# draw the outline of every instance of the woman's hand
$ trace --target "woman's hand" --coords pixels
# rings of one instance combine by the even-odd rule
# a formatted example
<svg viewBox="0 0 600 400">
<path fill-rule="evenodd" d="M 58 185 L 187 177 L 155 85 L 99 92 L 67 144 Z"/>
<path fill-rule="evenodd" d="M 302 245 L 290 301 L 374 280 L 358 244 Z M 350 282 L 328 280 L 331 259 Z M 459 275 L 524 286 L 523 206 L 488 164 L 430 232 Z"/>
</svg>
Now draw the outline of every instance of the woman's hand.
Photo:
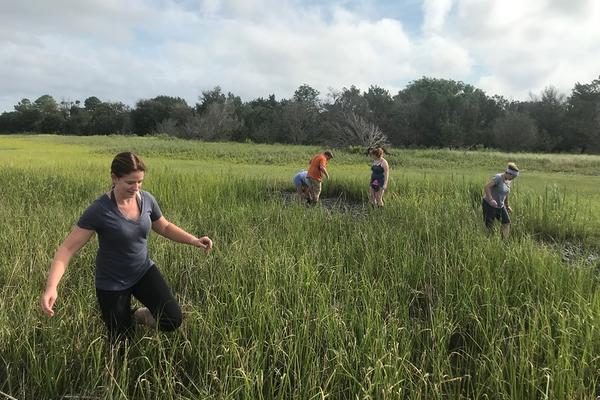
<svg viewBox="0 0 600 400">
<path fill-rule="evenodd" d="M 509 213 L 513 211 L 511 207 L 507 205 L 506 207 L 507 211 L 508 213 L 509 211 Z"/>
<path fill-rule="evenodd" d="M 495 207 L 493 208 L 498 208 L 498 204 L 495 199 L 491 199 L 489 202 L 490 206 Z"/>
<path fill-rule="evenodd" d="M 40 300 L 40 304 L 43 312 L 49 316 L 54 316 L 53 306 L 58 296 L 56 288 L 47 288 L 43 294 Z"/>
<path fill-rule="evenodd" d="M 213 244 L 212 240 L 208 237 L 207 236 L 203 236 L 203 237 L 196 239 L 192 244 L 197 247 L 203 248 L 206 252 L 208 252 L 212 249 L 213 245 Z"/>
</svg>

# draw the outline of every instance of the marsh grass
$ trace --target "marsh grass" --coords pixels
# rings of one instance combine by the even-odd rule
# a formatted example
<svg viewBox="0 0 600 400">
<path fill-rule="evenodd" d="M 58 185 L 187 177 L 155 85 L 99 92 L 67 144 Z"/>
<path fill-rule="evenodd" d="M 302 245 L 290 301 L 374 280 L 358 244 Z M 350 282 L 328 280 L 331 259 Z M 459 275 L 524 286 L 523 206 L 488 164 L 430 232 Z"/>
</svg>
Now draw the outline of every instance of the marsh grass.
<svg viewBox="0 0 600 400">
<path fill-rule="evenodd" d="M 241 169 L 222 170 L 215 143 L 202 150 L 198 144 L 150 138 L 92 138 L 93 150 L 85 148 L 83 139 L 43 137 L 26 140 L 43 141 L 44 161 L 19 163 L 18 153 L 1 160 L 0 213 L 3 222 L 0 245 L 0 392 L 17 398 L 172 399 L 222 398 L 233 399 L 305 399 L 344 398 L 375 399 L 496 398 L 500 399 L 595 398 L 599 393 L 600 359 L 598 278 L 594 267 L 582 262 L 564 264 L 560 251 L 539 241 L 540 236 L 593 243 L 599 224 L 592 217 L 593 199 L 548 184 L 546 191 L 532 191 L 521 181 L 512 194 L 515 207 L 513 237 L 506 243 L 484 231 L 481 220 L 481 190 L 487 171 L 473 178 L 407 170 L 395 176 L 383 210 L 367 206 L 364 173 L 368 160 L 349 154 L 330 166 L 335 178 L 324 186 L 324 196 L 338 206 L 307 207 L 283 199 L 298 159 L 305 160 L 315 148 L 277 147 L 275 167 L 263 167 L 253 145 L 225 146 Z M 211 235 L 216 247 L 209 255 L 152 235 L 150 252 L 181 303 L 186 318 L 181 329 L 171 335 L 142 329 L 128 348 L 110 351 L 96 306 L 93 284 L 94 240 L 74 258 L 60 286 L 55 318 L 41 316 L 38 303 L 52 254 L 86 206 L 107 188 L 107 154 L 123 147 L 139 148 L 150 168 L 143 188 L 154 194 L 167 218 L 194 233 Z M 35 159 L 36 147 L 25 147 L 29 161 Z M 19 148 L 19 140 L 10 138 L 5 147 Z M 348 203 L 360 208 L 359 214 L 339 205 Z M 52 146 L 60 150 L 61 158 L 52 159 Z M 193 161 L 200 154 L 218 157 Z"/>
</svg>

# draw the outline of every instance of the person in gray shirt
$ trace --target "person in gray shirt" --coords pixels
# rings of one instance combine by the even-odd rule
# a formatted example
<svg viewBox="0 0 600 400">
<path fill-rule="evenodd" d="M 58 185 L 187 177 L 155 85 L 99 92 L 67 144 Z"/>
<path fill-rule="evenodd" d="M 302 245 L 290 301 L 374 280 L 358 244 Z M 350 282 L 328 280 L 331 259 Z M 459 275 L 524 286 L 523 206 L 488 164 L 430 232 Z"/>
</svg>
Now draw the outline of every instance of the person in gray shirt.
<svg viewBox="0 0 600 400">
<path fill-rule="evenodd" d="M 519 174 L 519 169 L 515 163 L 509 163 L 505 172 L 496 174 L 484 187 L 484 197 L 482 201 L 483 216 L 486 227 L 491 231 L 493 224 L 495 218 L 501 221 L 501 234 L 504 239 L 508 238 L 510 231 L 510 220 L 509 213 L 513 211 L 509 204 L 509 195 L 511 188 L 512 182 Z"/>
<path fill-rule="evenodd" d="M 142 160 L 131 152 L 118 153 L 111 164 L 112 189 L 98 198 L 84 211 L 76 225 L 56 252 L 50 268 L 45 290 L 41 298 L 41 308 L 49 317 L 54 315 L 53 307 L 58 296 L 57 288 L 70 260 L 96 233 L 98 237 L 99 246 L 96 258 L 95 280 L 96 292 L 104 323 L 108 327 L 110 342 L 114 343 L 122 339 L 131 339 L 135 321 L 166 331 L 176 330 L 182 324 L 182 314 L 179 305 L 154 262 L 149 258 L 147 245 L 150 229 L 175 242 L 192 245 L 210 252 L 213 245 L 212 240 L 206 236 L 198 238 L 170 222 L 164 217 L 156 200 L 150 193 L 141 190 L 146 168 Z M 136 297 L 145 307 L 131 311 L 131 296 Z"/>
</svg>

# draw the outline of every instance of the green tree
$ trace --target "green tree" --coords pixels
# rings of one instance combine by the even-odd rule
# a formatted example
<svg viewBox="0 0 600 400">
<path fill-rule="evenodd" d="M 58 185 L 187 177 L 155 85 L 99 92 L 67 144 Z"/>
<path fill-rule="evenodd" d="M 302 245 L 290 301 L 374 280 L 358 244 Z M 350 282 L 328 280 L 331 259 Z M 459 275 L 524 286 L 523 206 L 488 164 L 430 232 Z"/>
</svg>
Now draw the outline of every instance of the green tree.
<svg viewBox="0 0 600 400">
<path fill-rule="evenodd" d="M 319 96 L 320 92 L 306 84 L 302 84 L 304 85 L 299 86 L 294 93 L 293 101 L 303 104 L 306 108 L 312 111 L 318 112 L 321 107 Z"/>
<path fill-rule="evenodd" d="M 528 114 L 514 111 L 507 111 L 506 114 L 498 118 L 494 123 L 492 129 L 494 140 L 494 145 L 498 148 L 508 151 L 526 150 L 530 150 L 534 149 L 538 141 L 538 134 L 535 122 Z"/>
<path fill-rule="evenodd" d="M 341 91 L 331 89 L 328 95 L 329 101 L 324 106 L 324 112 L 320 115 L 319 122 L 319 137 L 321 141 L 335 145 L 339 145 L 340 127 L 347 126 L 348 122 L 356 118 L 368 123 L 371 116 L 371 111 L 367 100 L 356 86 L 352 86 L 349 88 L 344 87 Z"/>
<path fill-rule="evenodd" d="M 193 134 L 207 140 L 220 140 L 219 138 L 231 140 L 240 140 L 243 135 L 243 128 L 244 124 L 243 117 L 243 103 L 239 97 L 230 92 L 225 95 L 220 86 L 215 86 L 212 90 L 203 91 L 195 107 L 196 115 L 193 120 L 187 125 L 188 135 L 191 126 L 193 131 L 202 130 L 204 131 Z M 221 121 L 217 120 L 222 117 Z"/>
<path fill-rule="evenodd" d="M 295 92 L 292 100 L 286 100 L 281 103 L 280 112 L 277 116 L 276 123 L 280 131 L 280 135 L 278 135 L 278 141 L 297 144 L 301 144 L 312 143 L 319 134 L 319 115 L 321 108 L 321 103 L 319 99 L 319 91 L 303 83 Z"/>
<path fill-rule="evenodd" d="M 370 113 L 369 104 L 367 100 L 356 86 L 353 85 L 349 88 L 343 88 L 341 92 L 332 91 L 330 95 L 333 100 L 333 102 L 329 108 L 330 113 L 331 112 L 353 113 L 362 118 L 368 118 Z"/>
<path fill-rule="evenodd" d="M 48 95 L 43 95 L 36 99 L 34 103 L 38 110 L 43 114 L 53 114 L 59 112 L 58 105 L 52 96 Z"/>
<path fill-rule="evenodd" d="M 530 116 L 534 119 L 539 130 L 539 142 L 537 147 L 539 150 L 550 151 L 568 150 L 563 133 L 565 129 L 565 120 L 567 109 L 566 97 L 558 92 L 556 88 L 549 86 L 542 91 L 539 97 L 532 95 L 532 100 L 528 107 Z"/>
<path fill-rule="evenodd" d="M 135 109 L 131 111 L 131 120 L 133 132 L 138 135 L 146 135 L 155 132 L 158 124 L 166 119 L 180 117 L 184 114 L 183 110 L 189 109 L 189 107 L 184 99 L 178 97 L 162 96 L 158 96 L 152 99 L 137 101 Z"/>
<path fill-rule="evenodd" d="M 223 93 L 220 86 L 216 86 L 210 90 L 202 91 L 202 95 L 199 97 L 200 102 L 196 104 L 195 109 L 197 113 L 201 114 L 206 111 L 211 104 L 215 103 L 219 104 L 223 104 L 227 101 L 227 96 Z"/>
<path fill-rule="evenodd" d="M 281 104 L 276 100 L 275 95 L 271 94 L 267 99 L 259 98 L 246 103 L 243 110 L 242 119 L 244 122 L 242 140 L 247 139 L 259 142 L 274 142 L 278 140 L 279 130 L 277 123 L 277 116 L 281 111 Z"/>
<path fill-rule="evenodd" d="M 27 98 L 23 98 L 14 108 L 16 113 L 14 120 L 15 131 L 21 132 L 28 131 L 34 132 L 39 131 L 39 125 L 43 117 L 38 107 Z"/>
<path fill-rule="evenodd" d="M 39 112 L 40 118 L 37 124 L 38 130 L 45 133 L 58 133 L 62 132 L 62 129 L 65 119 L 60 111 L 57 103 L 51 95 L 44 95 L 35 100 L 34 105 Z"/>
<path fill-rule="evenodd" d="M 391 117 L 394 103 L 389 91 L 381 87 L 372 85 L 363 95 L 368 105 L 370 113 L 370 119 L 375 124 L 381 128 L 384 132 L 388 132 L 392 130 L 391 121 Z"/>
<path fill-rule="evenodd" d="M 315 127 L 317 114 L 312 111 L 305 103 L 298 101 L 287 101 L 282 104 L 280 113 L 278 115 L 278 120 L 280 131 L 279 141 L 297 144 L 308 143 L 310 138 L 316 135 Z"/>
<path fill-rule="evenodd" d="M 84 108 L 82 108 L 77 105 L 73 105 L 69 112 L 69 118 L 65 122 L 63 128 L 64 133 L 68 135 L 85 135 L 89 134 L 89 126 L 91 118 L 90 112 L 89 112 Z"/>
<path fill-rule="evenodd" d="M 125 134 L 130 132 L 130 110 L 128 106 L 119 102 L 102 102 L 95 105 L 92 112 L 89 115 L 89 121 L 87 131 L 91 134 Z"/>
<path fill-rule="evenodd" d="M 600 152 L 600 77 L 587 84 L 576 83 L 571 95 L 568 100 L 566 120 L 568 136 L 566 138 L 566 142 L 567 146 L 574 150 L 576 149 L 583 153 L 592 152 L 596 153 Z"/>
<path fill-rule="evenodd" d="M 11 112 L 3 112 L 0 116 L 0 134 L 9 133 L 15 133 L 19 131 L 18 119 L 19 115 L 15 110 Z"/>
<path fill-rule="evenodd" d="M 397 123 L 401 124 L 400 133 L 393 136 L 393 141 L 398 135 L 402 141 L 411 140 L 418 146 L 471 146 L 485 141 L 485 133 L 490 127 L 497 113 L 494 106 L 495 102 L 487 97 L 483 91 L 465 83 L 451 80 L 429 78 L 425 77 L 410 83 L 394 97 L 394 105 L 393 118 Z"/>
<path fill-rule="evenodd" d="M 102 102 L 101 100 L 95 96 L 92 96 L 85 99 L 84 104 L 85 109 L 89 112 L 94 112 L 97 106 L 103 103 Z"/>
</svg>

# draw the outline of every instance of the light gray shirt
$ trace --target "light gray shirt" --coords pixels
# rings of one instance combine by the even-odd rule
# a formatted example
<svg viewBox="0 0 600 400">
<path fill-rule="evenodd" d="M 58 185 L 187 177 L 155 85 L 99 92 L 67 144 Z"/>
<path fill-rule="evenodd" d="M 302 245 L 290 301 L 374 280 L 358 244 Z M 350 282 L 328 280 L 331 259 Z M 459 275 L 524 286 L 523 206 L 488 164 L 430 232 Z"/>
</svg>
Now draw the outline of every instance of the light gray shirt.
<svg viewBox="0 0 600 400">
<path fill-rule="evenodd" d="M 140 191 L 141 203 L 141 211 L 139 219 L 135 220 L 129 219 L 123 215 L 111 198 L 104 194 L 94 201 L 84 212 L 77 223 L 80 228 L 97 231 L 99 246 L 96 258 L 96 287 L 103 290 L 123 290 L 131 287 L 140 279 L 154 263 L 148 256 L 147 242 L 152 224 L 161 217 L 162 213 L 154 197 L 148 192 Z"/>
<path fill-rule="evenodd" d="M 304 185 L 308 186 L 309 184 L 307 176 L 308 172 L 309 171 L 304 170 L 299 172 L 294 176 L 293 181 L 296 187 L 297 186 Z"/>
<path fill-rule="evenodd" d="M 505 200 L 510 191 L 511 187 L 512 181 L 505 181 L 502 176 L 504 174 L 500 173 L 495 175 L 492 179 L 495 184 L 491 189 L 492 200 L 493 198 L 497 203 L 499 208 L 503 208 Z M 489 203 L 488 199 L 484 197 L 487 202 Z"/>
</svg>

